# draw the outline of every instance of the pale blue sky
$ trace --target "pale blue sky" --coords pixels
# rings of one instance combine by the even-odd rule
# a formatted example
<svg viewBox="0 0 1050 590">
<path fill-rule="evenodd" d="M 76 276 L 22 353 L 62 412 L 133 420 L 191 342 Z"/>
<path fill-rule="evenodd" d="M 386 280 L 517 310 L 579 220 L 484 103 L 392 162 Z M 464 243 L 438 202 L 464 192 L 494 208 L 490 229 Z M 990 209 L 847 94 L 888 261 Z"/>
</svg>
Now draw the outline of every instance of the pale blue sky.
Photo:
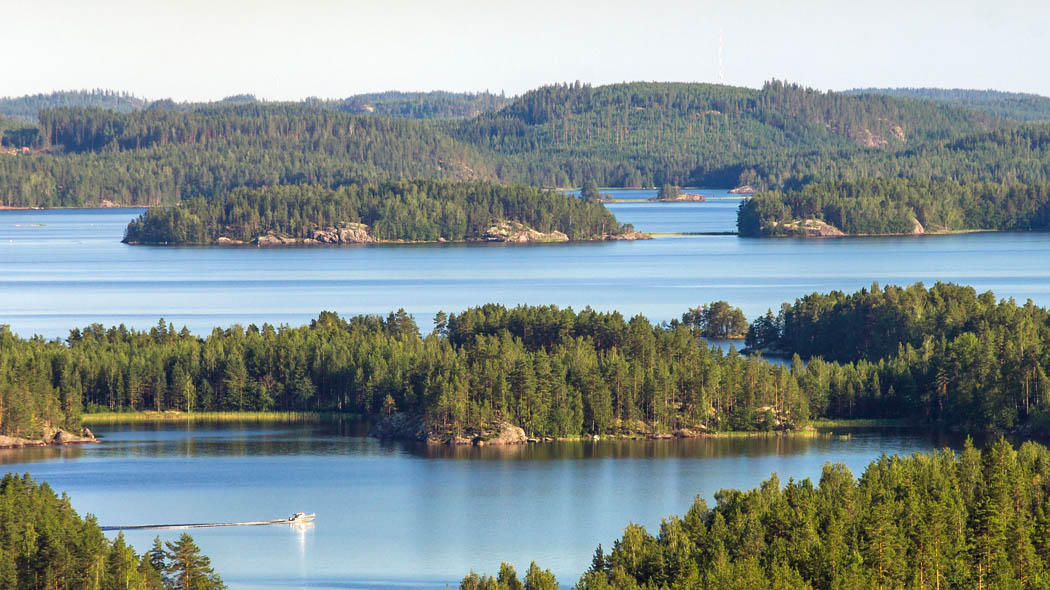
<svg viewBox="0 0 1050 590">
<path fill-rule="evenodd" d="M 205 100 L 248 91 L 266 99 L 296 99 L 308 96 L 337 97 L 378 90 L 493 90 L 515 94 L 549 82 L 580 80 L 596 84 L 631 80 L 717 82 L 719 31 L 723 33 L 725 83 L 755 87 L 774 77 L 824 89 L 878 86 L 919 86 L 989 88 L 1050 94 L 1050 2 L 999 0 L 960 1 L 936 0 L 674 1 L 656 2 L 541 0 L 510 2 L 474 0 L 307 0 L 280 2 L 264 0 L 0 0 L 0 96 L 96 87 L 123 90 L 151 99 Z"/>
</svg>

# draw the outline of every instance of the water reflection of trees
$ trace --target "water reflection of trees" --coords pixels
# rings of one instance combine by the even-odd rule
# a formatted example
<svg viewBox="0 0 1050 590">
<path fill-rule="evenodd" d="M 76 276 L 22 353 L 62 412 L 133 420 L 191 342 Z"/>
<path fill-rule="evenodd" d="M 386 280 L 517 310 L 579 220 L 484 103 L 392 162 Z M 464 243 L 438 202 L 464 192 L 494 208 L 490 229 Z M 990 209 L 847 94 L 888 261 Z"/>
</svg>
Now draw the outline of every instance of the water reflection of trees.
<svg viewBox="0 0 1050 590">
<path fill-rule="evenodd" d="M 730 457 L 789 456 L 811 453 L 825 453 L 869 446 L 883 450 L 897 442 L 905 447 L 920 440 L 935 447 L 960 447 L 963 441 L 959 436 L 928 431 L 880 430 L 854 430 L 848 439 L 835 432 L 824 432 L 813 435 L 719 436 L 693 439 L 641 440 L 562 441 L 505 446 L 447 446 L 398 441 L 382 441 L 368 437 L 368 423 L 359 420 L 333 419 L 312 423 L 141 423 L 105 426 L 98 429 L 102 442 L 93 446 L 41 447 L 0 450 L 0 465 L 12 465 L 60 459 L 162 457 L 254 457 L 277 456 L 409 456 L 428 459 L 538 461 L 605 459 L 712 459 Z"/>
</svg>

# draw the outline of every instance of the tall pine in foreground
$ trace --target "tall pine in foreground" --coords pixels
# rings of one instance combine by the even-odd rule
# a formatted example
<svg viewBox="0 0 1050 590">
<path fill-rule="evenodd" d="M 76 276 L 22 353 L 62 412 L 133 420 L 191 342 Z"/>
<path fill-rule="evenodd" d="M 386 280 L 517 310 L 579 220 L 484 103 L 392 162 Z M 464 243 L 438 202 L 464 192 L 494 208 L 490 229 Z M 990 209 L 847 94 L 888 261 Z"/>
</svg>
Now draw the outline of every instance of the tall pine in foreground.
<svg viewBox="0 0 1050 590">
<path fill-rule="evenodd" d="M 38 484 L 27 475 L 21 477 L 8 473 L 0 481 L 0 588 L 7 590 L 34 590 L 48 588 L 107 590 L 225 590 L 225 586 L 211 568 L 207 557 L 202 556 L 190 536 L 185 534 L 176 542 L 162 548 L 159 538 L 152 549 L 140 558 L 120 534 L 111 542 L 104 536 L 93 517 L 80 518 L 73 509 L 67 496 L 57 496 L 46 483 Z"/>
</svg>

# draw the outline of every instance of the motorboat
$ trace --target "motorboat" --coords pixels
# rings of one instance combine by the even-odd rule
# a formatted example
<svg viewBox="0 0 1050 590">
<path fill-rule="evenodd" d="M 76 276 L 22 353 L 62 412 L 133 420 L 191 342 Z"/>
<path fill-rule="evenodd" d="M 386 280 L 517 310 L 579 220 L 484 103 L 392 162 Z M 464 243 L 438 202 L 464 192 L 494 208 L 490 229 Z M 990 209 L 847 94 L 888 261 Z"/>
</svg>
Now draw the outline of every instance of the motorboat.
<svg viewBox="0 0 1050 590">
<path fill-rule="evenodd" d="M 288 524 L 297 524 L 301 523 L 312 522 L 315 518 L 317 514 L 311 513 L 312 514 L 307 514 L 303 512 L 297 512 L 287 518 Z"/>
</svg>

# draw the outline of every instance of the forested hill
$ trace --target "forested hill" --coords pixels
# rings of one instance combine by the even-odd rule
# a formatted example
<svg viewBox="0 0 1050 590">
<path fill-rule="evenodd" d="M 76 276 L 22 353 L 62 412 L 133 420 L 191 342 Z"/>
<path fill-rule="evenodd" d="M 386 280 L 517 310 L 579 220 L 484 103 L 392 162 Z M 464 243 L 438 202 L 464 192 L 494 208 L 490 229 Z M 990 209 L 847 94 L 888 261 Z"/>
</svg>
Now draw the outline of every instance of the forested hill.
<svg viewBox="0 0 1050 590">
<path fill-rule="evenodd" d="M 498 110 L 513 101 L 502 93 L 498 95 L 487 92 L 473 93 L 459 93 L 439 91 L 425 92 L 405 92 L 389 91 L 385 92 L 354 95 L 338 101 L 315 101 L 346 111 L 415 119 L 467 118 Z M 306 99 L 306 103 L 313 104 L 316 99 Z"/>
<path fill-rule="evenodd" d="M 760 189 L 795 189 L 817 182 L 886 177 L 961 182 L 1050 183 L 1050 159 L 1045 148 L 1046 124 L 1023 124 L 974 110 L 909 98 L 825 93 L 775 81 L 758 90 L 706 84 L 630 83 L 593 88 L 580 84 L 546 86 L 503 105 L 494 95 L 429 95 L 417 110 L 419 96 L 377 95 L 368 98 L 373 114 L 347 113 L 365 106 L 339 102 L 265 103 L 244 95 L 204 106 L 157 102 L 142 110 L 124 113 L 97 108 L 61 108 L 42 111 L 38 127 L 4 131 L 3 144 L 19 151 L 19 156 L 0 158 L 0 203 L 17 206 L 90 206 L 106 201 L 128 205 L 170 204 L 196 195 L 207 198 L 236 188 L 288 184 L 310 184 L 331 188 L 350 183 L 437 178 L 496 181 L 537 186 L 580 186 L 589 181 L 605 186 L 733 186 L 747 183 Z M 440 113 L 455 114 L 460 107 L 475 110 L 496 109 L 469 118 L 442 118 Z M 398 118 L 395 111 L 424 119 Z"/>
<path fill-rule="evenodd" d="M 235 103 L 190 111 L 149 110 L 123 114 L 99 109 L 56 109 L 43 112 L 38 132 L 27 143 L 41 153 L 0 158 L 0 203 L 17 206 L 91 206 L 105 200 L 124 205 L 172 204 L 193 196 L 209 197 L 240 187 L 256 187 L 280 184 L 308 184 L 330 187 L 356 182 L 424 178 L 476 179 L 496 176 L 491 158 L 420 121 L 352 114 L 298 105 L 255 103 Z"/>
<path fill-rule="evenodd" d="M 40 110 L 68 107 L 86 107 L 101 108 L 121 112 L 129 112 L 146 108 L 150 102 L 128 93 L 97 89 L 96 90 L 60 91 L 44 94 L 0 98 L 0 114 L 26 122 L 37 122 Z"/>
<path fill-rule="evenodd" d="M 194 197 L 180 206 L 150 209 L 128 226 L 124 242 L 142 244 L 195 244 L 230 243 L 284 244 L 359 243 L 401 241 L 559 241 L 630 237 L 631 227 L 622 227 L 602 204 L 554 191 L 486 182 L 415 181 L 369 185 L 349 185 L 334 189 L 308 185 L 241 188 L 206 199 Z"/>
<path fill-rule="evenodd" d="M 927 100 L 939 103 L 963 107 L 986 112 L 996 116 L 1023 121 L 1050 121 L 1050 97 L 1035 94 L 1006 92 L 991 90 L 948 89 L 926 88 L 866 88 L 846 91 L 842 94 L 853 95 L 870 94 Z"/>
<path fill-rule="evenodd" d="M 845 158 L 867 160 L 867 153 L 890 154 L 902 149 L 999 127 L 1003 122 L 989 115 L 918 101 L 877 96 L 851 96 L 817 91 L 773 80 L 760 90 L 708 84 L 678 83 L 634 83 L 592 87 L 581 84 L 547 86 L 527 93 L 502 110 L 452 125 L 452 133 L 462 140 L 528 162 L 530 181 L 559 186 L 579 185 L 589 176 L 603 186 L 657 186 L 666 183 L 687 186 L 779 185 L 803 181 L 805 176 L 830 174 L 832 161 Z M 863 175 L 871 162 L 854 163 L 848 173 Z"/>
<path fill-rule="evenodd" d="M 493 94 L 489 92 L 463 93 L 438 91 L 428 92 L 402 92 L 390 91 L 355 95 L 339 99 L 321 99 L 313 97 L 285 103 L 347 112 L 416 119 L 465 118 L 496 110 L 513 100 L 502 94 Z M 189 111 L 210 107 L 242 103 L 265 102 L 250 94 L 231 95 L 220 100 L 205 102 L 177 102 L 167 99 L 153 101 L 137 97 L 128 93 L 97 89 L 74 91 L 57 91 L 52 93 L 0 98 L 0 115 L 26 122 L 37 122 L 41 110 L 70 107 L 97 108 L 124 113 L 147 109 Z M 268 104 L 282 104 L 279 100 Z"/>
</svg>

